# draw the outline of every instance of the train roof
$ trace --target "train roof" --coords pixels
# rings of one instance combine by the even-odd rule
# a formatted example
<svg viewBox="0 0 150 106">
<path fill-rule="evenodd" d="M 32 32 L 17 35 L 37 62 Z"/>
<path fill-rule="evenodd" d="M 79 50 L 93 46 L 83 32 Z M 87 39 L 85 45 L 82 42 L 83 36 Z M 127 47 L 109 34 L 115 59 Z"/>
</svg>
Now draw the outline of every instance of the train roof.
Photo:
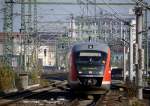
<svg viewBox="0 0 150 106">
<path fill-rule="evenodd" d="M 102 51 L 107 53 L 109 48 L 109 47 L 106 43 L 102 42 L 81 42 L 74 44 L 72 49 L 74 52 L 83 51 L 89 50 Z"/>
</svg>

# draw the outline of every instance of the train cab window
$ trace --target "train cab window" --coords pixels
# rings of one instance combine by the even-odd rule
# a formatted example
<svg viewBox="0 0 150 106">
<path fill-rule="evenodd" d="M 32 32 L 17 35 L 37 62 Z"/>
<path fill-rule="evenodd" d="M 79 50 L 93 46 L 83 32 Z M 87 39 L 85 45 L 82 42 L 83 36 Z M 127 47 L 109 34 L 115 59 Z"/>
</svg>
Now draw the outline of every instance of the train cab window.
<svg viewBox="0 0 150 106">
<path fill-rule="evenodd" d="M 81 52 L 77 53 L 76 61 L 77 67 L 77 69 L 81 71 L 85 74 L 88 74 L 88 71 L 92 71 L 94 73 L 92 74 L 97 74 L 101 72 L 102 75 L 104 68 L 106 62 L 107 54 L 103 52 L 99 52 L 95 51 L 97 52 Z"/>
<path fill-rule="evenodd" d="M 81 62 L 82 63 L 86 62 L 91 63 L 99 63 L 102 64 L 100 65 L 105 64 L 106 60 L 107 54 L 103 52 L 79 52 L 77 55 L 77 62 Z"/>
</svg>

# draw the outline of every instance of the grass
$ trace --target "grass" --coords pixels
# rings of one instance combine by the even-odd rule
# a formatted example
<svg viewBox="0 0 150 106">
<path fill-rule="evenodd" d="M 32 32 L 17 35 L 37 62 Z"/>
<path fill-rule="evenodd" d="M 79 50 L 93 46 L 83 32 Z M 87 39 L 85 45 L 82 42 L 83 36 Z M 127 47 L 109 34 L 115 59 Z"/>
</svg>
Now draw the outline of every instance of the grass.
<svg viewBox="0 0 150 106">
<path fill-rule="evenodd" d="M 4 63 L 0 62 L 0 91 L 5 91 L 3 92 L 7 91 L 6 92 L 10 89 L 11 89 L 15 87 L 15 73 L 11 67 L 10 67 Z"/>
</svg>

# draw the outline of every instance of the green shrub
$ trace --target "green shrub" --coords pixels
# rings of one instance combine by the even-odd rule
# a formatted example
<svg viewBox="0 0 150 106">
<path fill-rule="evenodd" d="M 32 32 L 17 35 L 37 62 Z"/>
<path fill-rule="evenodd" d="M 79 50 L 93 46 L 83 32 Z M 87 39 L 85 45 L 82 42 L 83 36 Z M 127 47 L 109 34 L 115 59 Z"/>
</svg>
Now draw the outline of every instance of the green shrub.
<svg viewBox="0 0 150 106">
<path fill-rule="evenodd" d="M 130 98 L 129 103 L 130 105 L 128 106 L 146 106 L 146 105 L 143 101 L 139 100 L 138 99 L 134 97 L 135 98 Z"/>
<path fill-rule="evenodd" d="M 12 88 L 14 88 L 14 83 L 15 75 L 13 69 L 7 65 L 1 62 L 0 63 L 0 90 L 2 91 L 6 91 Z"/>
<path fill-rule="evenodd" d="M 38 65 L 34 65 L 36 66 L 29 72 L 29 79 L 31 82 L 31 84 L 35 84 L 40 83 L 40 78 L 39 78 L 41 75 L 41 69 L 42 69 L 40 65 L 36 64 Z"/>
<path fill-rule="evenodd" d="M 29 79 L 30 79 L 32 84 L 37 84 L 39 82 L 38 75 L 39 77 L 38 72 L 34 71 L 33 71 L 29 73 Z"/>
</svg>

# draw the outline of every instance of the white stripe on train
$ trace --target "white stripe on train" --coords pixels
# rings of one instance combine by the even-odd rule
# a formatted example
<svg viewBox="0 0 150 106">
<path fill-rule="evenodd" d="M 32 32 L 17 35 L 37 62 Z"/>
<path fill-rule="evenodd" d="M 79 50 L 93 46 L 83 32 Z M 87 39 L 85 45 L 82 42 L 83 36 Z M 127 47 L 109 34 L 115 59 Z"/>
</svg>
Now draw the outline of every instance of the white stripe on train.
<svg viewBox="0 0 150 106">
<path fill-rule="evenodd" d="M 102 84 L 111 84 L 111 82 L 109 81 L 102 81 Z"/>
</svg>

